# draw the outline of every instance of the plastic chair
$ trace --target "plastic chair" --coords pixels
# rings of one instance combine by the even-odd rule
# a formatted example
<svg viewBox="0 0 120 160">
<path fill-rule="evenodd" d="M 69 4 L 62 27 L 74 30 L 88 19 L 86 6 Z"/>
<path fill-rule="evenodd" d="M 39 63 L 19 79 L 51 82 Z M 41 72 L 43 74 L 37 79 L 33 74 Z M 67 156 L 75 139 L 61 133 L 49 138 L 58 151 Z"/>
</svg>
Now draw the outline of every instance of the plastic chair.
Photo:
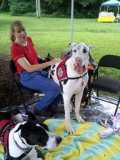
<svg viewBox="0 0 120 160">
<path fill-rule="evenodd" d="M 97 99 L 98 99 L 108 102 L 112 103 L 116 105 L 116 108 L 114 114 L 115 116 L 117 112 L 119 107 L 120 101 L 120 74 L 119 75 L 118 79 L 116 79 L 117 77 L 116 78 L 111 75 L 101 75 L 101 73 L 104 74 L 100 71 L 102 71 L 101 68 L 105 70 L 108 69 L 108 70 L 115 69 L 116 72 L 118 69 L 118 72 L 115 73 L 119 73 L 120 73 L 120 72 L 119 72 L 120 66 L 120 56 L 114 55 L 107 55 L 103 56 L 99 61 L 98 64 L 98 68 L 97 68 L 95 73 L 94 76 L 94 80 L 92 85 L 93 89 L 96 89 L 97 91 Z M 106 101 L 105 99 L 101 99 L 99 96 L 99 91 L 102 91 L 111 93 L 116 94 L 118 98 L 116 99 L 116 103 L 113 103 L 113 101 L 108 101 L 110 100 Z"/>
</svg>

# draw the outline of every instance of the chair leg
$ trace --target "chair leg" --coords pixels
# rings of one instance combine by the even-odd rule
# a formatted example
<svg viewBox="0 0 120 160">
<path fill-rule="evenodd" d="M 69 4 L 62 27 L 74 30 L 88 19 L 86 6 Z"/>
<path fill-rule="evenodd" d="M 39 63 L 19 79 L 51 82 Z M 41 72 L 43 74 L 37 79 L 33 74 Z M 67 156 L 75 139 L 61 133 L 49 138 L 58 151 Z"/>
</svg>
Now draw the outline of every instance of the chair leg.
<svg viewBox="0 0 120 160">
<path fill-rule="evenodd" d="M 21 88 L 15 79 L 16 84 L 18 89 L 23 102 L 23 105 L 26 113 L 27 115 L 28 109 L 27 111 L 27 106 L 25 102 L 24 94 Z"/>
<path fill-rule="evenodd" d="M 99 97 L 99 90 L 97 88 L 97 97 Z"/>
<path fill-rule="evenodd" d="M 114 116 L 116 115 L 119 107 L 120 102 L 120 98 L 119 97 L 118 103 L 117 103 L 115 111 Z"/>
<path fill-rule="evenodd" d="M 92 87 L 88 88 L 88 101 L 87 105 L 91 104 L 91 97 L 92 91 Z"/>
</svg>

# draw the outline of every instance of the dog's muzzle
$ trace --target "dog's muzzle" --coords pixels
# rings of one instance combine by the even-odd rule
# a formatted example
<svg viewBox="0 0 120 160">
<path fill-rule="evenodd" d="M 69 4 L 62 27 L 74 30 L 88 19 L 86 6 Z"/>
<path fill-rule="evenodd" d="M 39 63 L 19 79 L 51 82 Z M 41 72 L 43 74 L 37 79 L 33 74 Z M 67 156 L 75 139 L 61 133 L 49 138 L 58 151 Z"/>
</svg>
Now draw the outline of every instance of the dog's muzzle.
<svg viewBox="0 0 120 160">
<path fill-rule="evenodd" d="M 52 149 L 58 146 L 62 140 L 63 139 L 59 136 L 50 136 L 48 140 L 47 145 L 43 148 Z"/>
<path fill-rule="evenodd" d="M 78 57 L 76 57 L 75 60 L 74 66 L 74 70 L 79 74 L 83 74 L 86 70 L 86 69 L 85 65 L 82 65 L 82 60 Z"/>
</svg>

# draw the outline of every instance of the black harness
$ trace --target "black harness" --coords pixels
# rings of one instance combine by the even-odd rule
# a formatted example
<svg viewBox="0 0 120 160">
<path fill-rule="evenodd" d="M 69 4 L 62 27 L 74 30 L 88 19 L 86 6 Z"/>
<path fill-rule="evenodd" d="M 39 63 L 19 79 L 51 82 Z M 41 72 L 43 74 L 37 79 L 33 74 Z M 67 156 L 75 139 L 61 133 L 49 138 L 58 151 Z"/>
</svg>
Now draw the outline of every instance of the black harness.
<svg viewBox="0 0 120 160">
<path fill-rule="evenodd" d="M 21 157 L 16 158 L 12 157 L 9 155 L 9 157 L 5 160 L 21 160 L 33 149 L 27 149 L 29 150 L 25 150 L 27 151 L 20 156 Z"/>
</svg>

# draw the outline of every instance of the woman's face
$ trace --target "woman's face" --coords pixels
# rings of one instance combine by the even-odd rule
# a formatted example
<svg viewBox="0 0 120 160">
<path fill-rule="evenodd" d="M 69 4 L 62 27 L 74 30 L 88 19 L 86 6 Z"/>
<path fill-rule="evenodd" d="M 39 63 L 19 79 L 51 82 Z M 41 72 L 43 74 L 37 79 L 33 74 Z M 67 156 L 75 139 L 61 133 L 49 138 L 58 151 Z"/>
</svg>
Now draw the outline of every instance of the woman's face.
<svg viewBox="0 0 120 160">
<path fill-rule="evenodd" d="M 14 26 L 14 33 L 15 41 L 17 39 L 22 41 L 26 40 L 26 33 L 24 29 L 20 29 L 22 28 L 16 26 L 15 28 Z"/>
</svg>

